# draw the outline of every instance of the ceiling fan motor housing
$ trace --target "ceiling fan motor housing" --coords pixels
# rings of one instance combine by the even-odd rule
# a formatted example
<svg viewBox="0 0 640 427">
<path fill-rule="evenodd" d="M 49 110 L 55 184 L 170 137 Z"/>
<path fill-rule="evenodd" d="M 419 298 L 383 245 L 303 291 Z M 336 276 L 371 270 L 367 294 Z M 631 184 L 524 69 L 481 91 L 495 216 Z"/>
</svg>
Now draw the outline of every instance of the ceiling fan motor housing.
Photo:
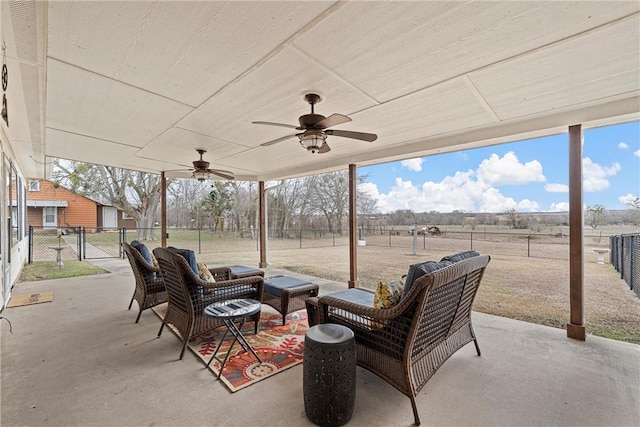
<svg viewBox="0 0 640 427">
<path fill-rule="evenodd" d="M 318 114 L 311 113 L 313 114 L 306 114 L 299 117 L 300 129 L 311 129 L 316 128 L 316 124 L 325 119 L 325 116 Z M 324 127 L 317 127 L 321 129 Z"/>
</svg>

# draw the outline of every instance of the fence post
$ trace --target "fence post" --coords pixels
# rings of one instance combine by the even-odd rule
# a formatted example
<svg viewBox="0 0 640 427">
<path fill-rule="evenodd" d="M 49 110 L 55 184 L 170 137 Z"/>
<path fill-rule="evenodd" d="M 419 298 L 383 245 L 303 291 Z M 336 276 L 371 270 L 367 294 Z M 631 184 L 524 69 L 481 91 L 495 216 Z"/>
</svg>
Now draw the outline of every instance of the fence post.
<svg viewBox="0 0 640 427">
<path fill-rule="evenodd" d="M 392 246 L 391 241 L 391 236 L 392 234 L 390 230 L 389 232 L 389 247 L 390 247 Z"/>
<path fill-rule="evenodd" d="M 332 233 L 333 246 L 335 247 L 335 238 L 336 234 L 337 233 L 333 232 Z"/>
<path fill-rule="evenodd" d="M 299 232 L 299 248 L 302 249 L 302 230 L 300 227 Z"/>
<path fill-rule="evenodd" d="M 470 234 L 470 249 L 473 250 L 473 231 L 471 231 Z"/>
<path fill-rule="evenodd" d="M 124 252 L 122 243 L 127 241 L 126 240 L 126 227 L 122 227 L 119 232 L 119 257 L 123 259 L 124 259 Z"/>
<path fill-rule="evenodd" d="M 530 257 L 530 243 L 531 237 L 529 234 L 527 237 L 527 245 L 528 243 L 527 250 L 527 256 Z"/>
<path fill-rule="evenodd" d="M 85 259 L 86 259 L 86 230 L 84 226 L 82 226 L 81 231 L 82 238 L 81 245 L 82 249 L 81 253 L 82 253 L 80 260 Z"/>
<path fill-rule="evenodd" d="M 28 262 L 30 265 L 33 261 L 33 227 L 34 226 L 30 225 L 28 231 Z"/>
<path fill-rule="evenodd" d="M 201 228 L 202 227 L 198 226 L 198 253 L 201 254 Z"/>
</svg>

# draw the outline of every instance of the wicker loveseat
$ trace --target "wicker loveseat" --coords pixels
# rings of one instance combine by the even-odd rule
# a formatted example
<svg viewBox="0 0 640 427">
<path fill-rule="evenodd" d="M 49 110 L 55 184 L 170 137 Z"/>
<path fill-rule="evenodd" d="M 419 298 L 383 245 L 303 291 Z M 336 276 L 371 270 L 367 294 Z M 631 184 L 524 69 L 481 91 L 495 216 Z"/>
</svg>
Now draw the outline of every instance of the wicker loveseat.
<svg viewBox="0 0 640 427">
<path fill-rule="evenodd" d="M 478 255 L 458 261 L 437 263 L 440 268 L 416 278 L 398 304 L 388 309 L 373 308 L 373 291 L 357 288 L 340 291 L 306 300 L 310 324 L 321 323 L 333 323 L 345 325 L 354 331 L 357 351 L 357 364 L 382 378 L 410 398 L 416 426 L 420 424 L 415 397 L 441 365 L 454 353 L 469 342 L 474 341 L 478 356 L 480 351 L 471 322 L 471 309 L 477 290 L 490 259 L 487 255 Z M 415 277 L 415 271 L 410 270 L 409 276 Z"/>
</svg>

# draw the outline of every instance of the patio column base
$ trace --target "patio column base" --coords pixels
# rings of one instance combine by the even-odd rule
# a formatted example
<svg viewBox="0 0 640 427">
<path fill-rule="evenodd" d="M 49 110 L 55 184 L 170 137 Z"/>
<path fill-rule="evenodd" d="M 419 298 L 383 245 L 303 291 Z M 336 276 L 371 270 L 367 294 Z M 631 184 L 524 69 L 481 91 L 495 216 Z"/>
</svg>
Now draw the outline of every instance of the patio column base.
<svg viewBox="0 0 640 427">
<path fill-rule="evenodd" d="M 578 339 L 576 340 L 586 341 L 586 328 L 584 325 L 580 325 L 569 323 L 567 323 L 567 335 L 569 338 Z"/>
</svg>

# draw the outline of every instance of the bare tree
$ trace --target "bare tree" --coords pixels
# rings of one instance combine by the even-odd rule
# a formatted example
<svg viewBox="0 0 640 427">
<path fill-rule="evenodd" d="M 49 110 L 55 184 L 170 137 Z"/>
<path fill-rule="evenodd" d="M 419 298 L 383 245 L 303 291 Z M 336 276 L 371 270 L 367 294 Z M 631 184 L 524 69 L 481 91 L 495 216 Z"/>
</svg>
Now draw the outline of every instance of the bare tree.
<svg viewBox="0 0 640 427">
<path fill-rule="evenodd" d="M 160 192 L 161 184 L 160 175 L 86 163 L 56 159 L 54 163 L 54 168 L 52 174 L 53 181 L 78 194 L 85 196 L 102 203 L 111 205 L 123 211 L 138 222 L 138 239 L 155 240 L 153 229 L 156 211 L 160 202 Z"/>
<path fill-rule="evenodd" d="M 606 218 L 605 211 L 605 206 L 598 204 L 590 206 L 589 205 L 586 209 L 589 214 L 589 224 L 593 229 L 597 229 L 597 226 Z"/>
</svg>

